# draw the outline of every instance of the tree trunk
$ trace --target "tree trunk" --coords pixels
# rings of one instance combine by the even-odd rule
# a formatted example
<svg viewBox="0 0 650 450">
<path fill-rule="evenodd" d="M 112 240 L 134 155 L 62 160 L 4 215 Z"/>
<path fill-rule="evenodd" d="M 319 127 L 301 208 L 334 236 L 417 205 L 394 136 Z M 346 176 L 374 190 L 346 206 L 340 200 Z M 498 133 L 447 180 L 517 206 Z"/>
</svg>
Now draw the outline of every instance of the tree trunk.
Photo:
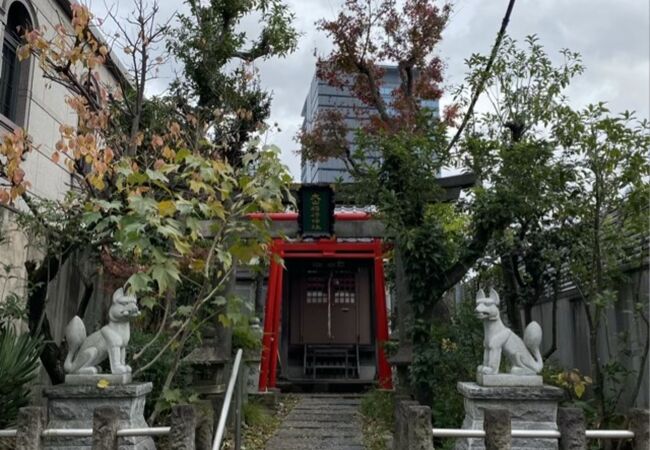
<svg viewBox="0 0 650 450">
<path fill-rule="evenodd" d="M 44 342 L 40 357 L 41 361 L 53 384 L 59 384 L 64 382 L 65 376 L 63 365 L 64 353 L 61 347 L 54 342 L 47 314 L 45 309 L 49 284 L 57 275 L 61 266 L 65 263 L 72 252 L 71 248 L 59 255 L 46 254 L 42 262 L 38 266 L 32 261 L 27 261 L 25 265 L 27 272 L 29 291 L 27 299 L 28 317 L 28 327 L 31 336 L 41 338 Z"/>
<path fill-rule="evenodd" d="M 639 337 L 645 341 L 644 347 L 641 358 L 641 362 L 639 366 L 639 370 L 637 374 L 637 378 L 631 400 L 632 405 L 634 406 L 641 389 L 642 383 L 646 373 L 649 351 L 650 353 L 650 322 L 643 312 L 641 310 L 637 315 L 641 318 L 645 325 L 645 339 L 643 339 L 643 333 L 641 333 L 641 337 Z M 640 274 L 638 278 L 641 278 Z"/>
<path fill-rule="evenodd" d="M 84 317 L 88 306 L 92 297 L 94 290 L 94 285 L 92 282 L 85 284 L 84 288 L 84 292 L 81 300 L 77 309 L 77 316 Z"/>
<path fill-rule="evenodd" d="M 583 299 L 583 303 L 589 329 L 589 340 L 590 362 L 591 374 L 593 381 L 594 398 L 596 409 L 598 415 L 599 425 L 603 424 L 605 420 L 605 413 L 604 382 L 602 378 L 599 354 L 598 351 L 598 331 L 600 315 L 598 311 L 595 311 L 593 317 L 587 303 Z"/>
<path fill-rule="evenodd" d="M 524 319 L 525 325 L 527 325 L 532 322 L 532 307 L 534 306 L 534 302 L 526 301 L 524 304 Z"/>
<path fill-rule="evenodd" d="M 513 273 L 513 269 L 509 255 L 502 255 L 501 260 L 502 278 L 505 290 L 503 297 L 506 303 L 506 310 L 509 324 L 512 330 L 518 335 L 522 335 L 523 330 L 519 308 L 517 282 Z"/>
<path fill-rule="evenodd" d="M 543 358 L 546 359 L 550 357 L 557 349 L 557 306 L 559 297 L 560 281 L 560 275 L 558 270 L 558 275 L 555 277 L 554 286 L 553 298 L 552 303 L 552 340 L 551 347 L 544 353 Z"/>
<path fill-rule="evenodd" d="M 394 309 L 396 312 L 396 319 L 397 335 L 400 347 L 406 346 L 411 344 L 411 332 L 413 321 L 412 297 L 410 293 L 409 283 L 404 264 L 404 255 L 398 245 L 395 252 L 394 264 L 395 276 L 395 300 Z M 403 370 L 397 370 L 397 382 L 400 387 L 401 391 L 407 394 L 411 394 L 410 383 L 408 375 L 408 367 Z"/>
</svg>

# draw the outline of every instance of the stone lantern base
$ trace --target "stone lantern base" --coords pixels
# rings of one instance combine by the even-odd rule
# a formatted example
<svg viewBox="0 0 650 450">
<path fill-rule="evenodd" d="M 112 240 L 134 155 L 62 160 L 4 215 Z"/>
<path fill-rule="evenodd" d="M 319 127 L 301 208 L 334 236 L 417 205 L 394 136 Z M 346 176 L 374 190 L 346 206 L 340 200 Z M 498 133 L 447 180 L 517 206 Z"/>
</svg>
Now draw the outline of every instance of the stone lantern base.
<svg viewBox="0 0 650 450">
<path fill-rule="evenodd" d="M 100 388 L 95 385 L 81 384 L 65 384 L 44 388 L 44 395 L 47 399 L 48 423 L 46 428 L 65 429 L 93 429 L 93 413 L 96 408 L 102 406 L 111 406 L 119 408 L 120 420 L 119 428 L 140 428 L 147 427 L 144 417 L 145 397 L 152 389 L 152 383 L 132 383 L 120 385 L 110 385 L 104 388 Z M 92 437 L 45 437 L 44 442 L 44 448 L 50 450 L 91 450 Z M 152 437 L 138 436 L 136 437 L 119 437 L 118 442 L 119 450 L 156 450 Z"/>
<path fill-rule="evenodd" d="M 562 389 L 546 385 L 537 386 L 513 387 L 495 386 L 485 387 L 473 382 L 459 382 L 457 388 L 464 398 L 465 417 L 463 423 L 462 429 L 483 429 L 484 409 L 489 408 L 507 409 L 510 413 L 512 429 L 557 430 L 557 416 L 558 402 L 565 396 Z M 558 439 L 512 439 L 512 450 L 553 449 L 558 449 Z M 475 438 L 456 439 L 456 450 L 485 450 L 484 440 Z"/>
</svg>

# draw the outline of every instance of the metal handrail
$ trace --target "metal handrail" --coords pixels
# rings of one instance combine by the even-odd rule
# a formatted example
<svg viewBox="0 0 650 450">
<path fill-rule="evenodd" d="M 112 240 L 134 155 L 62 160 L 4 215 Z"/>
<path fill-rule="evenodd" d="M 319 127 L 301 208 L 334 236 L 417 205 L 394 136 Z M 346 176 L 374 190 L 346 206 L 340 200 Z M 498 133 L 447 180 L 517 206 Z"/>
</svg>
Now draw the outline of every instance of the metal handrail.
<svg viewBox="0 0 650 450">
<path fill-rule="evenodd" d="M 631 439 L 635 439 L 635 434 L 633 431 L 625 430 L 586 430 L 586 438 L 610 438 Z"/>
<path fill-rule="evenodd" d="M 171 427 L 145 427 L 143 428 L 121 429 L 117 431 L 117 436 L 120 437 L 147 436 L 164 436 L 170 434 Z"/>
<path fill-rule="evenodd" d="M 432 433 L 434 437 L 465 438 L 485 438 L 485 431 L 480 429 L 460 429 L 438 428 L 432 428 Z M 625 430 L 585 430 L 586 439 L 634 439 L 635 435 L 633 431 Z M 558 430 L 530 430 L 513 429 L 510 434 L 514 438 L 539 438 L 558 439 L 562 436 Z"/>
<path fill-rule="evenodd" d="M 463 429 L 433 428 L 432 433 L 434 437 L 462 438 L 485 438 L 485 431 L 480 429 Z M 121 437 L 142 436 L 162 436 L 170 433 L 170 427 L 149 427 L 141 428 L 121 429 L 117 431 L 117 436 Z M 625 430 L 586 430 L 585 433 L 587 439 L 632 439 L 636 436 L 633 431 Z M 510 431 L 513 438 L 552 438 L 556 439 L 560 438 L 560 432 L 556 430 L 522 430 L 514 429 Z M 42 436 L 73 437 L 88 437 L 92 436 L 92 429 L 47 429 L 42 431 Z M 14 437 L 18 434 L 16 429 L 0 430 L 0 438 L 7 438 Z M 220 446 L 223 436 L 223 429 L 218 443 Z M 225 413 L 229 413 L 227 407 Z"/>
<path fill-rule="evenodd" d="M 222 407 L 216 432 L 212 447 L 212 450 L 219 450 L 225 433 L 226 422 L 230 408 L 235 387 L 240 380 L 241 371 L 240 367 L 243 353 L 243 349 L 238 349 L 235 358 L 230 378 L 228 384 Z M 235 407 L 235 450 L 240 450 L 241 444 L 241 385 L 237 392 L 235 399 L 236 404 Z"/>
<path fill-rule="evenodd" d="M 160 436 L 169 435 L 171 427 L 146 427 L 142 428 L 119 429 L 116 433 L 118 437 L 147 436 Z M 93 430 L 89 428 L 87 429 L 46 429 L 42 431 L 41 436 L 44 437 L 92 437 Z M 16 437 L 18 430 L 14 429 L 9 429 L 7 430 L 0 430 L 0 438 L 12 437 Z"/>
</svg>

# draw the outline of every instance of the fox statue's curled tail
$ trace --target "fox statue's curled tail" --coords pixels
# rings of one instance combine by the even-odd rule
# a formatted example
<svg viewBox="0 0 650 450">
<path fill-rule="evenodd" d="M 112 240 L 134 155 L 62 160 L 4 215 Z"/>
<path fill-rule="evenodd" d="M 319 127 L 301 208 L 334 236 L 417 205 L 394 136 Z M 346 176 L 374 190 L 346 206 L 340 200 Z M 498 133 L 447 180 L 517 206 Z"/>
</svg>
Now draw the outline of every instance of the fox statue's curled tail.
<svg viewBox="0 0 650 450">
<path fill-rule="evenodd" d="M 537 322 L 533 321 L 524 330 L 523 340 L 527 349 L 529 350 L 535 361 L 529 369 L 533 370 L 535 373 L 539 373 L 543 367 L 543 361 L 540 349 L 542 338 L 542 330 L 540 326 Z"/>
</svg>

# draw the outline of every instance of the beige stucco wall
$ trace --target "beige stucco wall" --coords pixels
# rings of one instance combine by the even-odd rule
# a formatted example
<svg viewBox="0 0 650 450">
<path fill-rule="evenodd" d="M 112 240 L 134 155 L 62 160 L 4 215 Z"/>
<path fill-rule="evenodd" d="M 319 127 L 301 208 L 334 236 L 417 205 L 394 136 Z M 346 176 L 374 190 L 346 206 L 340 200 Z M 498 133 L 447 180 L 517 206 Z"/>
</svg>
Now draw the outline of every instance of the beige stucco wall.
<svg viewBox="0 0 650 450">
<path fill-rule="evenodd" d="M 18 123 L 14 123 L 0 114 L 0 137 L 18 126 L 24 127 L 33 140 L 35 150 L 28 154 L 24 166 L 26 178 L 31 184 L 30 193 L 37 197 L 54 200 L 61 200 L 70 187 L 71 176 L 64 164 L 52 162 L 51 157 L 55 144 L 60 138 L 59 129 L 62 124 L 77 125 L 76 113 L 65 102 L 68 92 L 64 87 L 44 79 L 42 71 L 36 60 L 28 60 L 29 71 L 20 87 L 18 95 Z M 39 245 L 23 233 L 15 221 L 12 210 L 0 207 L 0 254 L 0 266 L 9 265 L 13 267 L 12 280 L 7 283 L 3 293 L 4 280 L 0 271 L 0 302 L 9 292 L 24 293 L 24 263 L 27 258 L 38 258 Z M 70 26 L 69 18 L 55 0 L 0 0 L 0 31 L 4 32 L 7 20 L 7 14 L 12 3 L 21 2 L 30 13 L 33 25 L 45 30 L 46 37 L 53 34 L 55 26 L 62 20 L 66 26 Z M 98 71 L 102 82 L 111 85 L 117 84 L 114 75 L 104 67 L 100 67 Z M 13 208 L 23 209 L 24 205 L 17 201 Z"/>
</svg>

